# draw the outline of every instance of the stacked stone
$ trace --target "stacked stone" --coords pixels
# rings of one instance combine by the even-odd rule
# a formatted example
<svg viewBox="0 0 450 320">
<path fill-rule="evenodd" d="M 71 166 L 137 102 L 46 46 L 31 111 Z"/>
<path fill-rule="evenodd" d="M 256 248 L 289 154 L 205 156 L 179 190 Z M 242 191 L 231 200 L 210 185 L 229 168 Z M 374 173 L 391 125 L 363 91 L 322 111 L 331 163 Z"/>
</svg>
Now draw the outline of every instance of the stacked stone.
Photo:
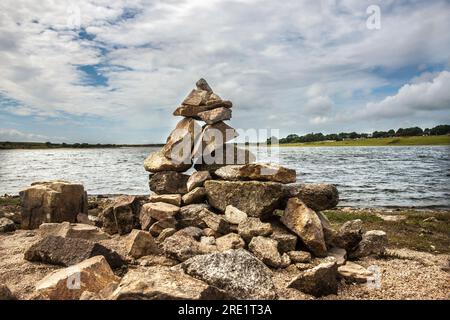
<svg viewBox="0 0 450 320">
<path fill-rule="evenodd" d="M 237 136 L 236 130 L 224 122 L 231 119 L 232 109 L 232 102 L 222 99 L 214 93 L 204 78 L 196 82 L 196 89 L 192 90 L 179 107 L 174 111 L 173 115 L 183 117 L 169 136 L 163 148 L 159 151 L 151 154 L 144 162 L 144 166 L 147 171 L 151 172 L 149 184 L 151 190 L 157 194 L 184 194 L 188 192 L 186 183 L 190 176 L 182 173 L 191 168 L 195 161 L 195 168 L 200 171 L 213 170 L 227 164 L 232 164 L 241 159 L 242 163 L 249 163 L 255 158 L 250 152 L 238 148 L 232 144 L 225 144 Z M 215 156 L 219 161 L 209 164 L 205 164 L 204 155 Z M 230 148 L 233 148 L 234 160 L 226 161 L 225 157 Z M 217 139 L 217 132 L 221 135 L 222 139 Z M 200 126 L 199 121 L 204 122 L 204 126 Z M 217 155 L 220 150 L 221 157 Z M 198 196 L 199 191 L 195 191 Z"/>
<path fill-rule="evenodd" d="M 350 265 L 344 266 L 347 257 L 355 258 L 374 253 L 379 254 L 384 250 L 386 239 L 384 232 L 373 232 L 364 238 L 359 221 L 344 226 L 338 232 L 332 229 L 327 219 L 320 211 L 335 207 L 339 199 L 337 189 L 331 184 L 295 184 L 297 171 L 274 164 L 264 163 L 253 163 L 253 157 L 246 155 L 244 164 L 236 164 L 237 157 L 232 158 L 231 163 L 224 161 L 207 165 L 202 161 L 205 154 L 215 154 L 221 147 L 225 160 L 227 151 L 222 146 L 235 137 L 235 130 L 223 122 L 231 118 L 231 102 L 221 100 L 202 78 L 174 114 L 184 117 L 170 135 L 165 146 L 159 151 L 149 156 L 145 162 L 145 168 L 152 173 L 150 177 L 150 189 L 157 195 L 151 195 L 148 203 L 144 204 L 140 212 L 140 226 L 154 237 L 165 255 L 180 262 L 195 260 L 200 255 L 210 254 L 211 258 L 229 250 L 247 250 L 267 266 L 275 269 L 293 267 L 306 270 L 302 275 L 292 280 L 289 286 L 316 296 L 337 292 L 338 268 L 342 268 L 341 277 L 354 273 L 355 267 Z M 216 142 L 208 133 L 213 129 L 218 129 L 226 138 L 222 141 Z M 192 163 L 197 171 L 190 175 L 182 173 L 191 168 Z M 205 121 L 205 125 L 199 130 L 197 121 Z"/>
</svg>

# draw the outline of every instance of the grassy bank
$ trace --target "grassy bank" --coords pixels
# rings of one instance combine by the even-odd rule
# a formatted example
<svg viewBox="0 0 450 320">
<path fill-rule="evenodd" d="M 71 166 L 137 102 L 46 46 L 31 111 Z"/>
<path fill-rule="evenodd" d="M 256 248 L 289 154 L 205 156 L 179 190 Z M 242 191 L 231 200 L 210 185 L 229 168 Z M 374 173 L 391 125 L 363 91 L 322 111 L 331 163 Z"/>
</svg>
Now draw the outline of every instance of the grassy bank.
<svg viewBox="0 0 450 320">
<path fill-rule="evenodd" d="M 407 248 L 415 250 L 436 253 L 450 253 L 450 237 L 449 233 L 450 227 L 450 212 L 447 211 L 441 212 L 432 211 L 428 212 L 412 210 L 404 210 L 395 212 L 395 215 L 388 215 L 388 217 L 396 217 L 401 219 L 394 221 L 385 220 L 386 213 L 378 214 L 374 213 L 369 210 L 347 212 L 342 210 L 331 210 L 323 212 L 336 230 L 346 221 L 357 219 L 362 219 L 364 230 L 382 230 L 387 233 L 389 241 L 389 246 L 393 248 Z"/>
<path fill-rule="evenodd" d="M 423 136 L 403 137 L 381 138 L 375 138 L 359 139 L 339 141 L 326 141 L 303 143 L 296 143 L 280 144 L 281 147 L 287 147 L 296 146 L 303 147 L 326 146 L 395 146 L 408 146 L 431 145 L 450 145 L 450 135 L 442 135 L 440 136 Z"/>
<path fill-rule="evenodd" d="M 12 197 L 7 196 L 9 197 L 0 197 L 0 207 L 3 206 L 11 205 L 14 206 L 20 205 L 20 198 L 17 196 Z"/>
</svg>

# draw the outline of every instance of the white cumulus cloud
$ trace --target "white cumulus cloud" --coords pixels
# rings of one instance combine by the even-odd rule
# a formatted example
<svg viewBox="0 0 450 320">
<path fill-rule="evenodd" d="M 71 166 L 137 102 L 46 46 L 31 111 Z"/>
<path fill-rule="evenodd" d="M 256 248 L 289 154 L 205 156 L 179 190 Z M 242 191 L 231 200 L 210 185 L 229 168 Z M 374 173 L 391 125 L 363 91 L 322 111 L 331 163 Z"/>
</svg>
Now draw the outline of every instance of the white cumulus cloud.
<svg viewBox="0 0 450 320">
<path fill-rule="evenodd" d="M 360 114 L 368 102 L 378 99 L 373 93 L 379 87 L 399 84 L 391 75 L 402 69 L 437 65 L 448 69 L 450 45 L 450 3 L 444 0 L 418 1 L 375 0 L 370 2 L 381 7 L 381 30 L 367 30 L 366 25 L 368 2 L 352 0 L 334 1 L 279 0 L 199 1 L 119 0 L 115 1 L 93 0 L 68 1 L 2 0 L 0 6 L 0 94 L 17 103 L 0 107 L 0 111 L 15 117 L 37 117 L 51 121 L 53 133 L 39 132 L 48 136 L 69 134 L 68 139 L 74 142 L 81 138 L 93 142 L 132 142 L 136 141 L 163 142 L 177 119 L 171 114 L 199 77 L 205 77 L 218 94 L 234 103 L 232 125 L 239 128 L 281 128 L 283 133 L 317 131 L 342 131 L 347 126 L 365 127 L 371 116 L 356 123 L 353 119 L 335 121 L 342 114 Z M 410 100 L 402 92 L 395 100 L 367 105 L 382 114 L 390 113 L 388 105 L 406 103 L 408 110 L 442 110 L 435 104 L 435 93 L 442 94 L 437 88 L 439 80 L 430 88 L 420 79 L 415 79 L 425 85 L 419 89 L 412 83 L 403 90 L 417 96 L 416 90 L 429 90 L 425 97 Z M 101 85 L 85 85 L 86 75 L 79 67 L 88 65 L 105 78 Z M 94 118 L 95 125 L 88 124 L 84 117 Z M 310 89 L 317 83 L 327 90 Z M 57 120 L 63 120 L 65 124 L 56 129 Z M 402 115 L 410 120 L 408 113 L 403 111 Z"/>
<path fill-rule="evenodd" d="M 414 114 L 420 112 L 428 112 L 444 110 L 450 111 L 450 72 L 446 71 L 442 71 L 433 78 L 427 81 L 419 82 L 415 78 L 413 83 L 402 86 L 395 95 L 387 97 L 381 101 L 368 103 L 364 112 L 369 116 L 384 117 L 400 117 Z"/>
</svg>

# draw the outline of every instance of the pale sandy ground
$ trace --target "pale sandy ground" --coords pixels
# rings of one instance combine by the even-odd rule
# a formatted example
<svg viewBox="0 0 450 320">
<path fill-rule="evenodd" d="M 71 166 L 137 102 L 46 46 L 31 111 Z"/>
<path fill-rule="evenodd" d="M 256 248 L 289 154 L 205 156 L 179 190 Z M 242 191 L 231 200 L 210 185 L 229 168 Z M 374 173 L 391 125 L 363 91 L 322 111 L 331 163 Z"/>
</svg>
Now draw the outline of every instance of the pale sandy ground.
<svg viewBox="0 0 450 320">
<path fill-rule="evenodd" d="M 367 258 L 362 259 L 359 263 L 366 267 L 375 265 L 379 268 L 381 276 L 381 288 L 371 288 L 364 284 L 347 284 L 343 282 L 339 285 L 339 294 L 327 296 L 321 299 L 446 299 L 450 299 L 450 292 L 449 255 L 437 255 L 404 249 L 389 249 L 387 258 L 383 259 Z M 31 263 L 23 259 L 24 251 L 37 239 L 36 232 L 19 230 L 14 233 L 0 234 L 0 283 L 6 284 L 20 299 L 26 299 L 31 296 L 35 284 L 50 272 L 61 267 L 38 263 Z M 296 272 L 281 270 L 274 272 L 274 280 L 281 299 L 310 299 L 314 298 L 293 289 L 286 289 L 287 283 L 295 276 Z M 119 252 L 123 250 L 122 242 L 116 240 L 108 240 L 109 244 L 115 243 L 114 247 Z"/>
<path fill-rule="evenodd" d="M 339 288 L 338 295 L 330 295 L 320 299 L 335 299 L 339 300 L 348 299 L 392 299 L 396 300 L 417 299 L 423 299 L 434 300 L 443 299 L 447 300 L 450 299 L 450 290 L 449 255 L 436 255 L 405 249 L 389 249 L 387 258 L 380 259 L 369 257 L 364 258 L 356 262 L 367 268 L 371 266 L 376 266 L 380 273 L 380 277 L 379 288 L 370 287 L 366 284 L 352 284 L 341 281 Z M 280 298 L 285 299 L 313 299 L 314 297 L 304 294 L 294 289 L 283 289 L 292 277 L 292 273 L 284 271 L 275 272 L 274 280 L 280 291 Z"/>
<path fill-rule="evenodd" d="M 0 284 L 6 284 L 10 289 L 20 299 L 28 299 L 34 291 L 35 284 L 42 279 L 52 271 L 59 269 L 64 267 L 47 264 L 27 261 L 23 258 L 26 249 L 39 239 L 37 231 L 17 230 L 14 233 L 0 234 Z M 115 250 L 124 256 L 125 250 L 123 245 L 123 241 L 117 241 L 118 236 L 110 240 L 106 240 L 102 241 L 103 244 Z"/>
<path fill-rule="evenodd" d="M 13 233 L 0 234 L 0 283 L 7 285 L 12 292 L 14 292 L 19 299 L 25 299 L 34 291 L 34 285 L 46 275 L 52 271 L 58 269 L 59 267 L 46 264 L 36 263 L 31 263 L 23 259 L 24 252 L 36 239 L 35 232 L 19 230 Z"/>
</svg>

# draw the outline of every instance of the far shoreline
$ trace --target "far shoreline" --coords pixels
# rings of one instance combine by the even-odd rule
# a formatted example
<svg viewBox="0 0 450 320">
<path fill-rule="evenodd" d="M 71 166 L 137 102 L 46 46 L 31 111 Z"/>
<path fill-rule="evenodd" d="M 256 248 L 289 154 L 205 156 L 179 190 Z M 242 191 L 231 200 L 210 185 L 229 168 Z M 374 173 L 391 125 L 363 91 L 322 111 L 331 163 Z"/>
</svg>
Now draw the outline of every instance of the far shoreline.
<svg viewBox="0 0 450 320">
<path fill-rule="evenodd" d="M 450 146 L 450 135 L 439 135 L 437 136 L 419 136 L 401 137 L 379 138 L 367 138 L 351 139 L 339 141 L 332 140 L 300 143 L 285 143 L 269 145 L 266 147 L 356 147 L 363 147 L 410 146 Z M 62 149 L 77 149 L 81 150 L 90 149 L 107 149 L 130 148 L 139 148 L 164 147 L 164 143 L 142 144 L 94 144 L 82 143 L 68 144 L 64 143 L 20 142 L 12 142 L 0 141 L 0 150 L 39 150 Z M 266 143 L 234 143 L 239 146 L 266 146 Z"/>
<path fill-rule="evenodd" d="M 337 141 L 323 141 L 300 143 L 291 143 L 279 144 L 276 146 L 285 147 L 378 147 L 415 146 L 450 146 L 450 135 L 442 135 L 438 136 L 422 136 L 402 137 L 380 138 L 366 138 Z"/>
<path fill-rule="evenodd" d="M 163 143 L 145 144 L 102 144 L 74 143 L 74 144 L 42 142 L 18 142 L 0 141 L 0 150 L 39 150 L 62 149 L 106 149 L 129 148 L 134 148 L 161 147 L 165 145 Z"/>
</svg>

